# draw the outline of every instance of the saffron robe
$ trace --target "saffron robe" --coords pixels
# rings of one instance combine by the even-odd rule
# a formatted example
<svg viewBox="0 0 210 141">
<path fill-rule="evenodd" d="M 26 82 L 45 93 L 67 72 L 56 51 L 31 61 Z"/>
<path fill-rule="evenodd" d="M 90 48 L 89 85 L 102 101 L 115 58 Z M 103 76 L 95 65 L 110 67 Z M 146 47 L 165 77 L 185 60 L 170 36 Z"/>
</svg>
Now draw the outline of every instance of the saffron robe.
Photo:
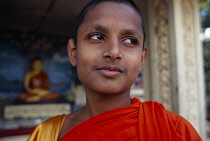
<svg viewBox="0 0 210 141">
<path fill-rule="evenodd" d="M 112 110 L 98 115 L 87 120 L 78 125 L 65 134 L 59 141 L 202 141 L 202 140 L 192 125 L 186 120 L 182 117 L 165 109 L 161 104 L 153 101 L 141 103 L 139 99 L 134 98 L 131 105 L 124 107 Z M 40 124 L 31 135 L 27 141 L 57 141 L 60 132 L 65 119 L 67 115 L 61 115 L 50 119 Z"/>
</svg>

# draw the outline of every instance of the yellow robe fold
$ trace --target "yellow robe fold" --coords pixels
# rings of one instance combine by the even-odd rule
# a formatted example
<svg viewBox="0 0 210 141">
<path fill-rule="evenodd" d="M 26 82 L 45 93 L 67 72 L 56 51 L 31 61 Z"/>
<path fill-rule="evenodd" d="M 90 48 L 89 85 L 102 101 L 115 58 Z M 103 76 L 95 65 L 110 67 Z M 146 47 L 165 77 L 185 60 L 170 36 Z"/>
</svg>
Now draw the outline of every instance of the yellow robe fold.
<svg viewBox="0 0 210 141">
<path fill-rule="evenodd" d="M 58 139 L 59 134 L 61 130 L 63 124 L 66 117 L 66 115 L 61 115 L 51 118 L 48 120 L 38 125 L 34 131 L 30 136 L 28 140 L 29 141 L 57 141 Z"/>
</svg>

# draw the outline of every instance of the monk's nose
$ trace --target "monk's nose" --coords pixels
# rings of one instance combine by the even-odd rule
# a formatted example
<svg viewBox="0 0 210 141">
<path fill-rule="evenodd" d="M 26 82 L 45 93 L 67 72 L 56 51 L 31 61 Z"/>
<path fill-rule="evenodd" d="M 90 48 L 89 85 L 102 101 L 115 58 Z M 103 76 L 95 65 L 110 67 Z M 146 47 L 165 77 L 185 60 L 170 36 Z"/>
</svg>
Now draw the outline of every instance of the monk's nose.
<svg viewBox="0 0 210 141">
<path fill-rule="evenodd" d="M 103 55 L 103 56 L 106 60 L 108 58 L 114 60 L 120 60 L 122 59 L 122 55 L 119 42 L 117 41 L 112 41 L 108 43 L 107 42 Z"/>
</svg>

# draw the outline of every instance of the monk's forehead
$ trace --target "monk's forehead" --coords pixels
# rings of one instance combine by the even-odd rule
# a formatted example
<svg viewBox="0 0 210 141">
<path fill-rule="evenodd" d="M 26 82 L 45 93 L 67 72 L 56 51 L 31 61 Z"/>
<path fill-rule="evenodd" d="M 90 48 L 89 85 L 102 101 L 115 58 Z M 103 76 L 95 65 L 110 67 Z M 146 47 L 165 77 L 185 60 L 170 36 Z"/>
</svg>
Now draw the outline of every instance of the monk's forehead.
<svg viewBox="0 0 210 141">
<path fill-rule="evenodd" d="M 83 22 L 85 22 L 85 20 L 90 20 L 86 18 L 91 18 L 90 15 L 93 16 L 100 16 L 100 14 L 109 13 L 112 15 L 123 16 L 127 14 L 129 14 L 130 17 L 137 17 L 140 22 L 142 22 L 141 16 L 133 7 L 128 4 L 122 3 L 112 2 L 108 1 L 106 2 L 102 2 L 93 7 L 90 8 L 87 12 Z"/>
<path fill-rule="evenodd" d="M 84 20 L 83 20 L 78 29 L 78 34 L 82 34 L 89 29 L 91 28 L 88 28 L 96 25 L 100 25 L 104 27 L 106 27 L 107 31 L 117 31 L 114 33 L 123 33 L 123 31 L 127 30 L 131 30 L 135 32 L 135 33 L 138 32 L 138 36 L 139 35 L 143 36 L 141 37 L 143 40 L 144 36 L 144 32 L 142 26 L 142 22 L 140 16 L 136 10 L 134 10 L 134 8 L 127 4 L 122 3 L 110 2 L 103 2 L 89 9 L 85 16 Z"/>
</svg>

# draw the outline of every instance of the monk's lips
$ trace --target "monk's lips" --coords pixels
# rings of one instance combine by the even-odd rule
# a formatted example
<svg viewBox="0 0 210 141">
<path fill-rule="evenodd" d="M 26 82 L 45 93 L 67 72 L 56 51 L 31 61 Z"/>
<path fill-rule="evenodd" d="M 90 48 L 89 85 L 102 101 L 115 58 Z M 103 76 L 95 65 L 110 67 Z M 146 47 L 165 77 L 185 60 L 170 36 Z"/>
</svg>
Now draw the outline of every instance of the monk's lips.
<svg viewBox="0 0 210 141">
<path fill-rule="evenodd" d="M 98 68 L 97 69 L 97 70 L 101 70 L 110 71 L 123 73 L 123 69 L 122 69 L 119 67 L 115 65 L 104 65 Z"/>
</svg>

